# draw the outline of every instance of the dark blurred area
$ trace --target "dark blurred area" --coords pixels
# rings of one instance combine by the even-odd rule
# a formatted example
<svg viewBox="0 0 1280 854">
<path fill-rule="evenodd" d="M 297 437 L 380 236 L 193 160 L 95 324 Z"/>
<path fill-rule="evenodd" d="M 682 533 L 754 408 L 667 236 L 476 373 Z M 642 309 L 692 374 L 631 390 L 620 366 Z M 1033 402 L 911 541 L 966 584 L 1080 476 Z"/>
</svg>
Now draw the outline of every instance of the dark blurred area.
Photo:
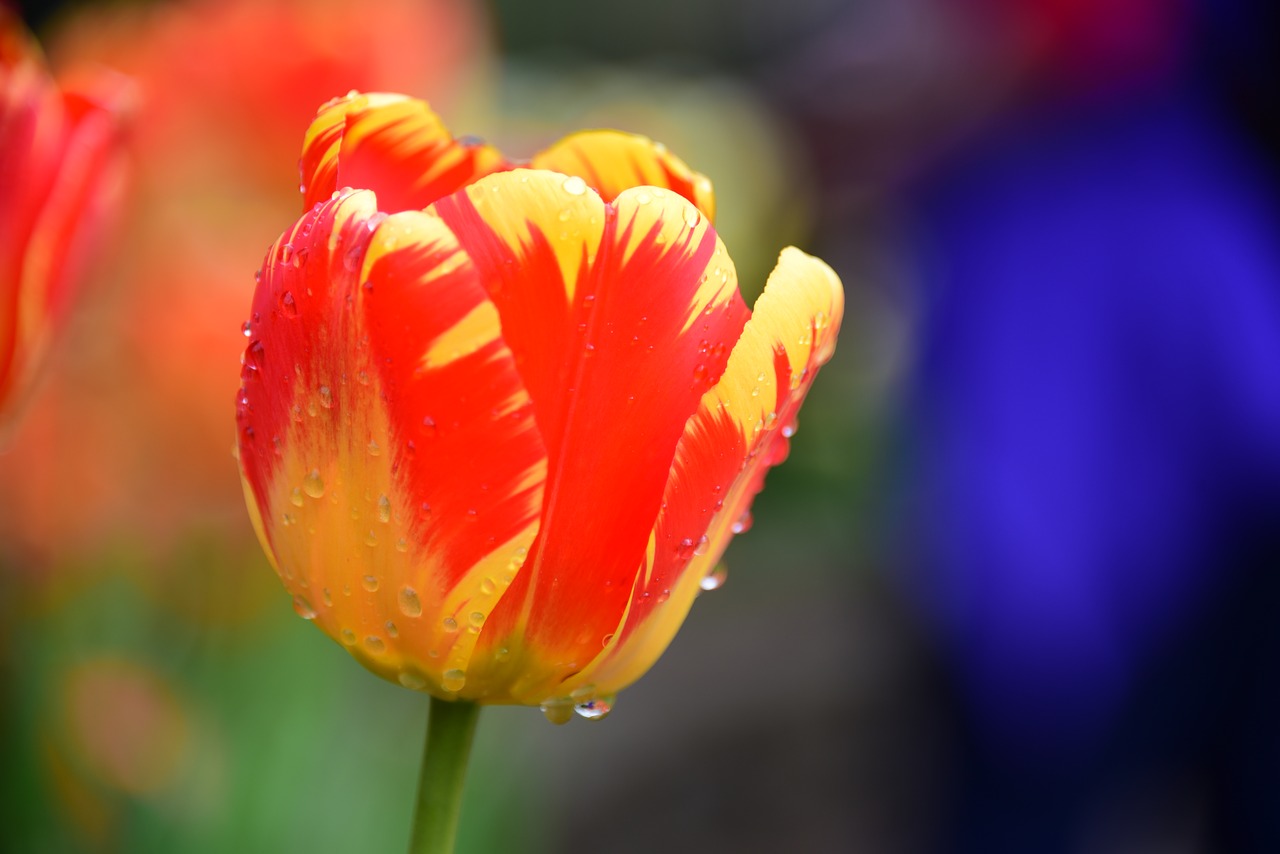
<svg viewBox="0 0 1280 854">
<path fill-rule="evenodd" d="M 827 259 L 849 294 L 839 349 L 808 400 L 792 453 L 755 504 L 755 528 L 728 551 L 729 584 L 699 600 L 671 649 L 604 722 L 553 728 L 533 709 L 486 710 L 461 839 L 465 851 L 1006 852 L 1225 854 L 1280 851 L 1280 268 L 1275 5 L 1261 0 L 654 0 L 644 3 L 497 0 L 485 6 L 447 1 L 402 8 L 431 9 L 410 28 L 382 2 L 362 6 L 368 36 L 304 25 L 264 73 L 261 52 L 193 47 L 194 64 L 260 88 L 257 123 L 224 138 L 200 126 L 208 151 L 147 176 L 121 260 L 52 374 L 41 407 L 0 464 L 4 807 L 12 850 L 378 850 L 403 846 L 426 701 L 366 674 L 296 619 L 252 541 L 229 455 L 237 339 L 259 254 L 289 221 L 295 155 L 281 155 L 278 187 L 265 148 L 304 129 L 267 124 L 273 98 L 301 97 L 298 79 L 346 88 L 400 88 L 439 103 L 455 133 L 480 132 L 519 154 L 581 126 L 612 125 L 657 137 L 716 183 L 720 228 L 750 300 L 785 242 Z M 114 15 L 127 6 L 20 4 L 55 62 L 137 54 L 143 28 L 103 50 L 78 14 Z M 139 327 L 128 322 L 191 269 L 160 263 L 148 289 L 133 253 L 177 243 L 228 284 L 215 312 L 203 283 Z M 172 317 L 216 320 L 209 337 L 233 355 L 205 381 L 147 359 L 182 349 L 185 335 L 159 332 Z M 458 56 L 436 67 L 410 67 L 379 41 L 429 44 L 444 31 Z M 198 15 L 148 70 L 157 80 L 202 28 Z M 208 442 L 178 415 L 206 410 L 188 386 L 212 389 Z M 182 117 L 143 139 L 168 145 L 195 121 Z M 71 537 L 62 526 L 95 512 L 94 501 L 113 509 Z M 101 353 L 130 354 L 106 374 Z M 155 223 L 198 224 L 178 237 Z"/>
</svg>

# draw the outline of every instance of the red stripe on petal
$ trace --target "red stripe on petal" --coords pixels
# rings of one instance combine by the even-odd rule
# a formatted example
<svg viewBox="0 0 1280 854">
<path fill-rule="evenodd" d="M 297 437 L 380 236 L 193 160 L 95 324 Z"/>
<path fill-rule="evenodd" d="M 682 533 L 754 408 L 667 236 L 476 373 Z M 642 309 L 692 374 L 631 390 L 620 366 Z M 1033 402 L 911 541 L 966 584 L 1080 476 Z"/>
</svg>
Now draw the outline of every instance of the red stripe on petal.
<svg viewBox="0 0 1280 854">
<path fill-rule="evenodd" d="M 822 262 L 791 248 L 784 250 L 717 386 L 706 394 L 680 440 L 655 530 L 652 561 L 635 585 L 632 607 L 607 656 L 582 676 L 604 691 L 615 691 L 632 682 L 655 662 L 682 622 L 706 574 L 716 566 L 733 535 L 747 529 L 751 502 L 762 488 L 769 468 L 785 459 L 797 412 L 821 365 L 831 357 L 843 310 L 843 293 L 837 276 Z"/>
</svg>

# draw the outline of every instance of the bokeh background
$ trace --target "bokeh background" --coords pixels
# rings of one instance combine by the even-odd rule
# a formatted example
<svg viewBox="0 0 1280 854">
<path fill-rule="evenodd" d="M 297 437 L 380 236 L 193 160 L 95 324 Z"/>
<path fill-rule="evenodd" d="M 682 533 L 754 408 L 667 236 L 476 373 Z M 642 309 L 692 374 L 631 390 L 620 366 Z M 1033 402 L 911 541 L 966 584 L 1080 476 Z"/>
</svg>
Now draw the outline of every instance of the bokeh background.
<svg viewBox="0 0 1280 854">
<path fill-rule="evenodd" d="M 849 305 L 838 352 L 812 391 L 792 453 L 755 504 L 755 527 L 729 549 L 726 587 L 701 597 L 672 648 L 605 721 L 550 726 L 535 709 L 489 708 L 482 717 L 459 845 L 466 852 L 1015 852 L 1101 854 L 1280 852 L 1280 242 L 1277 229 L 1277 11 L 1267 0 L 551 0 L 177 1 L 18 5 L 60 74 L 101 63 L 132 75 L 138 88 L 129 203 L 44 384 L 0 458 L 0 836 L 10 852 L 396 851 L 405 847 L 427 699 L 373 677 L 297 618 L 252 538 L 231 453 L 241 327 L 264 249 L 299 213 L 294 161 L 315 106 L 350 89 L 403 91 L 431 100 L 455 132 L 481 135 L 520 157 L 581 126 L 613 126 L 658 138 L 716 183 L 720 229 L 750 300 L 787 242 L 826 258 L 845 280 Z"/>
</svg>

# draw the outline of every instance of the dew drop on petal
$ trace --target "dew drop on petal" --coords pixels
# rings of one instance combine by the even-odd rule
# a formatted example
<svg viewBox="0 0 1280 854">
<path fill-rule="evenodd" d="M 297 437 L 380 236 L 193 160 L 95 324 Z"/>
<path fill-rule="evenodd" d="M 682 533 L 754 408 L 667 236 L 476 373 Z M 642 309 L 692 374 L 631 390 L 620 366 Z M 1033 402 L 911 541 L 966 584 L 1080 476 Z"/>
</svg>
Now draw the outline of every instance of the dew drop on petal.
<svg viewBox="0 0 1280 854">
<path fill-rule="evenodd" d="M 700 582 L 700 589 L 704 591 L 710 591 L 718 589 L 722 586 L 727 578 L 727 568 L 723 563 L 713 568 Z"/>
<path fill-rule="evenodd" d="M 447 632 L 456 632 L 458 627 L 457 621 L 452 617 L 445 617 L 442 622 L 443 629 Z"/>
<path fill-rule="evenodd" d="M 612 711 L 614 698 L 610 696 L 601 696 L 575 705 L 574 710 L 579 716 L 589 720 L 599 720 L 604 718 Z"/>
<path fill-rule="evenodd" d="M 393 621 L 387 620 L 384 625 L 389 637 L 393 638 L 397 638 L 399 634 L 398 628 Z"/>
<path fill-rule="evenodd" d="M 697 542 L 693 550 L 693 555 L 697 556 L 701 556 L 706 554 L 709 544 L 709 540 L 708 538 L 704 533 Z"/>
<path fill-rule="evenodd" d="M 415 590 L 409 587 L 403 587 L 398 596 L 398 601 L 399 607 L 402 613 L 409 617 L 419 617 L 422 613 L 423 607 L 420 599 Z"/>
<path fill-rule="evenodd" d="M 582 195 L 587 191 L 587 186 L 584 180 L 578 176 L 570 176 L 562 183 L 562 189 L 571 195 L 578 196 Z"/>
<path fill-rule="evenodd" d="M 307 599 L 299 595 L 293 596 L 293 606 L 296 613 L 305 620 L 313 620 L 316 616 L 316 612 Z"/>
<path fill-rule="evenodd" d="M 318 468 L 313 468 L 304 479 L 302 489 L 306 494 L 313 498 L 320 498 L 324 495 L 325 489 L 325 484 Z"/>
<path fill-rule="evenodd" d="M 573 716 L 574 704 L 569 700 L 547 700 L 540 705 L 540 709 L 548 721 L 557 725 L 562 725 L 569 722 Z"/>
<path fill-rule="evenodd" d="M 744 511 L 740 517 L 731 524 L 731 531 L 734 535 L 743 533 L 750 529 L 753 521 L 750 511 Z"/>
<path fill-rule="evenodd" d="M 421 690 L 425 689 L 428 683 L 427 679 L 419 672 L 411 668 L 407 668 L 398 673 L 398 680 L 401 685 L 412 690 Z"/>
<path fill-rule="evenodd" d="M 362 585 L 367 592 L 376 592 L 379 587 L 379 581 L 377 577 L 371 574 L 363 576 Z"/>
<path fill-rule="evenodd" d="M 441 687 L 446 691 L 455 692 L 460 690 L 464 687 L 466 679 L 465 672 L 459 669 L 446 670 L 442 678 Z"/>
<path fill-rule="evenodd" d="M 340 636 L 343 643 L 349 646 L 356 644 L 356 636 L 352 630 L 343 628 L 340 633 Z"/>
</svg>

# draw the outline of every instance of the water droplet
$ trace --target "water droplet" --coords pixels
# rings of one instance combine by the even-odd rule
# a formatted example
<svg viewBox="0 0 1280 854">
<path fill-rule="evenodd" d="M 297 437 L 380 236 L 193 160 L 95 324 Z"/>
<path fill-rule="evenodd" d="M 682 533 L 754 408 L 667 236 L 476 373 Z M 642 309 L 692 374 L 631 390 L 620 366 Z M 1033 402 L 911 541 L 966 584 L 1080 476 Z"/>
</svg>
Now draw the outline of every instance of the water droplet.
<svg viewBox="0 0 1280 854">
<path fill-rule="evenodd" d="M 430 416 L 425 416 L 422 420 L 422 435 L 429 438 L 433 438 L 437 435 L 438 429 L 435 420 Z"/>
<path fill-rule="evenodd" d="M 356 643 L 356 636 L 352 630 L 343 628 L 340 633 L 341 641 L 350 647 Z"/>
<path fill-rule="evenodd" d="M 692 538 L 685 537 L 681 540 L 676 549 L 677 557 L 681 559 L 687 559 L 693 555 L 696 543 Z"/>
<path fill-rule="evenodd" d="M 652 201 L 652 197 L 650 193 L 644 191 L 640 191 L 634 196 L 636 204 L 641 206 L 646 205 Z"/>
<path fill-rule="evenodd" d="M 371 652 L 377 654 L 385 651 L 385 643 L 381 638 L 371 635 L 364 638 L 364 646 Z"/>
<path fill-rule="evenodd" d="M 709 538 L 704 534 L 699 539 L 693 551 L 693 555 L 697 556 L 701 556 L 706 554 L 709 544 Z"/>
<path fill-rule="evenodd" d="M 333 601 L 330 589 L 326 587 L 327 588 L 323 588 L 322 594 L 323 600 L 326 606 L 333 606 Z"/>
<path fill-rule="evenodd" d="M 379 587 L 379 579 L 374 575 L 371 574 L 363 576 L 362 585 L 367 592 L 376 592 Z"/>
<path fill-rule="evenodd" d="M 384 494 L 379 497 L 378 504 L 378 518 L 381 523 L 389 523 L 391 519 L 391 505 L 388 496 Z"/>
<path fill-rule="evenodd" d="M 793 421 L 785 425 L 781 429 L 781 435 L 785 438 L 790 438 L 794 436 L 798 429 L 798 424 L 794 419 Z"/>
<path fill-rule="evenodd" d="M 452 617 L 445 617 L 442 622 L 443 627 L 446 632 L 456 632 L 458 627 L 457 621 Z"/>
<path fill-rule="evenodd" d="M 406 668 L 398 674 L 398 680 L 401 685 L 412 690 L 421 690 L 425 689 L 428 683 L 427 679 L 420 673 L 410 668 Z"/>
<path fill-rule="evenodd" d="M 700 582 L 700 589 L 704 591 L 710 591 L 718 589 L 722 586 L 727 578 L 727 567 L 723 564 L 719 564 L 710 571 Z"/>
<path fill-rule="evenodd" d="M 368 531 L 364 541 L 367 546 L 374 547 L 376 546 L 378 541 L 376 534 L 373 530 Z"/>
<path fill-rule="evenodd" d="M 409 587 L 404 587 L 400 592 L 398 598 L 399 607 L 402 613 L 409 617 L 419 617 L 422 613 L 423 609 L 421 601 L 416 591 Z"/>
<path fill-rule="evenodd" d="M 445 691 L 456 692 L 460 690 L 464 687 L 466 679 L 465 672 L 459 669 L 446 670 L 442 678 L 441 686 Z"/>
<path fill-rule="evenodd" d="M 731 525 L 731 532 L 736 535 L 743 533 L 750 529 L 753 520 L 749 510 L 743 512 L 741 516 Z"/>
<path fill-rule="evenodd" d="M 242 333 L 246 338 L 251 337 L 252 333 L 252 325 L 250 321 L 246 320 L 242 325 Z"/>
<path fill-rule="evenodd" d="M 394 639 L 398 637 L 399 633 L 398 628 L 393 621 L 387 620 L 384 625 L 386 629 L 388 636 Z"/>
<path fill-rule="evenodd" d="M 562 183 L 562 188 L 565 192 L 575 196 L 583 195 L 587 191 L 587 186 L 585 182 L 581 177 L 575 176 L 570 176 Z"/>
<path fill-rule="evenodd" d="M 496 588 L 496 583 L 492 577 L 486 577 L 481 581 L 480 592 L 482 596 L 489 596 L 493 594 Z"/>
<path fill-rule="evenodd" d="M 298 487 L 296 487 L 291 491 L 290 498 L 291 503 L 299 507 L 303 506 L 304 501 L 302 489 Z"/>
<path fill-rule="evenodd" d="M 707 376 L 708 370 L 706 364 L 700 363 L 695 366 L 693 374 L 695 380 L 698 381 L 704 380 Z"/>
<path fill-rule="evenodd" d="M 574 707 L 572 702 L 564 699 L 558 700 L 549 700 L 542 703 L 540 709 L 548 721 L 557 725 L 562 725 L 572 720 Z"/>
<path fill-rule="evenodd" d="M 302 490 L 311 497 L 317 499 L 323 497 L 325 490 L 325 484 L 318 468 L 313 468 L 304 479 L 302 486 Z"/>
<path fill-rule="evenodd" d="M 604 718 L 612 711 L 614 698 L 606 695 L 589 700 L 575 705 L 573 710 L 580 716 L 589 720 L 599 720 Z"/>
<path fill-rule="evenodd" d="M 395 545 L 396 550 L 403 553 L 408 551 L 409 545 L 406 538 L 399 538 Z"/>
<path fill-rule="evenodd" d="M 332 393 L 330 387 L 326 385 L 322 385 L 318 388 L 319 404 L 327 409 L 332 408 L 333 404 Z"/>
<path fill-rule="evenodd" d="M 483 612 L 475 611 L 470 614 L 469 619 L 472 626 L 477 627 L 482 625 L 486 616 Z"/>
<path fill-rule="evenodd" d="M 377 442 L 371 439 L 367 446 L 368 454 L 375 457 L 380 455 L 381 449 Z"/>
<path fill-rule="evenodd" d="M 293 606 L 296 613 L 305 620 L 313 620 L 316 616 L 316 612 L 307 599 L 299 595 L 293 596 Z"/>
</svg>

